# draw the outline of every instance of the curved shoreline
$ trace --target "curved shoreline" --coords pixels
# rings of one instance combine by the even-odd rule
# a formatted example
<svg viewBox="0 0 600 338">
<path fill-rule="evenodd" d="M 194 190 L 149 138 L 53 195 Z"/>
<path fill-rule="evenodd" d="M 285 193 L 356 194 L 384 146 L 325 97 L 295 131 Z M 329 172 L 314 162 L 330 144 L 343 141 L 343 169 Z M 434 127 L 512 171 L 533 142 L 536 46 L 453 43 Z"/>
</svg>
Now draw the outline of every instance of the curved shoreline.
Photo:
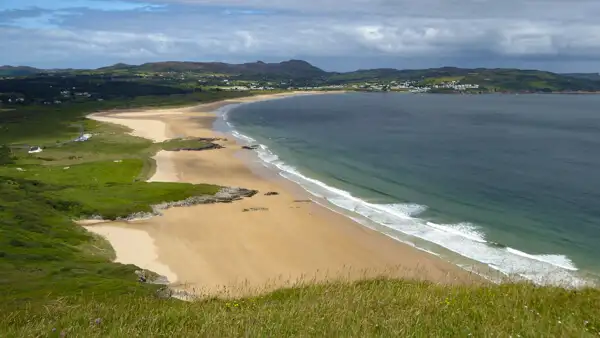
<svg viewBox="0 0 600 338">
<path fill-rule="evenodd" d="M 298 203 L 298 192 L 291 191 L 285 184 L 257 175 L 238 157 L 239 145 L 233 140 L 220 141 L 224 149 L 201 152 L 179 152 L 156 156 L 157 172 L 151 180 L 217 184 L 223 186 L 238 186 L 261 191 L 255 197 L 229 204 L 203 205 L 165 210 L 164 216 L 136 222 L 112 222 L 101 226 L 144 231 L 153 239 L 158 263 L 167 266 L 177 277 L 178 284 L 171 286 L 198 294 L 242 294 L 270 290 L 303 281 L 314 282 L 336 279 L 360 279 L 380 276 L 422 279 L 443 283 L 464 283 L 481 282 L 480 278 L 434 256 L 418 250 L 356 223 L 350 219 L 315 203 Z M 157 140 L 161 137 L 215 137 L 212 125 L 216 118 L 214 110 L 227 104 L 248 102 L 290 96 L 276 95 L 223 101 L 194 107 L 156 111 L 127 112 L 120 116 L 118 112 L 95 114 L 90 118 L 100 116 L 110 118 L 113 123 L 126 120 L 125 124 L 137 130 L 143 130 L 145 121 L 151 120 L 163 122 L 167 127 L 164 134 L 153 135 Z M 137 264 L 144 260 L 129 256 L 127 263 Z M 278 192 L 277 196 L 265 196 L 270 191 Z M 109 242 L 117 241 L 107 236 Z"/>
</svg>

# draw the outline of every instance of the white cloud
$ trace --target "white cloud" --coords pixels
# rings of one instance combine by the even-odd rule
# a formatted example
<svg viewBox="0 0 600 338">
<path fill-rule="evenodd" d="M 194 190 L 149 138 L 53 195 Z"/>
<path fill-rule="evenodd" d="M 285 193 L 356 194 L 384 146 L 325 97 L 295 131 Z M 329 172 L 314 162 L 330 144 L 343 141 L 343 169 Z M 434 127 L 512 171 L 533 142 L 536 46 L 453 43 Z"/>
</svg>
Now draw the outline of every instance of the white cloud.
<svg viewBox="0 0 600 338">
<path fill-rule="evenodd" d="M 0 30 L 0 43 L 10 47 L 11 51 L 0 57 L 0 63 L 14 63 L 24 56 L 64 55 L 65 61 L 77 61 L 89 57 L 94 60 L 137 62 L 156 60 L 254 59 L 259 57 L 284 59 L 299 56 L 318 58 L 375 58 L 379 57 L 433 60 L 467 60 L 471 62 L 493 58 L 555 59 L 570 62 L 600 58 L 600 26 L 595 15 L 600 9 L 600 3 L 595 0 L 507 0 L 503 1 L 469 0 L 375 0 L 328 0 L 282 1 L 252 0 L 148 0 L 159 5 L 171 4 L 162 12 L 85 11 L 71 16 L 62 15 L 60 25 L 51 29 L 13 28 Z"/>
</svg>

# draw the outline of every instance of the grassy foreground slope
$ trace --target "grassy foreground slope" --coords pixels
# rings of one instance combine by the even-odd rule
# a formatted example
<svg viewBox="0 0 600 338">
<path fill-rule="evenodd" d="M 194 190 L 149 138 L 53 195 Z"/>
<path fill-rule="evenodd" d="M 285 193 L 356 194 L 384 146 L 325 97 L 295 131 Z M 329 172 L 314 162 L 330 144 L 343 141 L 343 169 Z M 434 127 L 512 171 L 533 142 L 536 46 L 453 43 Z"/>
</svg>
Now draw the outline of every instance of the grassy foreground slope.
<svg viewBox="0 0 600 338">
<path fill-rule="evenodd" d="M 111 263 L 114 253 L 107 242 L 90 234 L 72 222 L 73 218 L 97 215 L 113 218 L 148 209 L 150 204 L 171 200 L 179 200 L 191 195 L 215 193 L 217 187 L 206 185 L 147 183 L 143 181 L 152 171 L 151 153 L 173 144 L 155 144 L 126 134 L 123 128 L 85 120 L 82 116 L 89 110 L 74 107 L 66 111 L 28 108 L 0 113 L 0 144 L 12 144 L 12 154 L 0 146 L 0 337 L 58 336 L 103 337 L 148 337 L 313 336 L 472 337 L 600 337 L 600 291 L 596 289 L 574 290 L 518 284 L 474 286 L 442 286 L 418 281 L 376 280 L 350 283 L 342 281 L 325 285 L 301 285 L 255 297 L 240 299 L 201 299 L 194 303 L 156 297 L 157 286 L 137 282 L 134 266 Z M 94 136 L 88 141 L 81 143 L 63 143 L 78 135 L 81 125 Z M 30 154 L 14 144 L 35 144 L 47 147 L 42 153 Z"/>
<path fill-rule="evenodd" d="M 60 299 L 47 303 L 45 308 L 22 310 L 5 315 L 0 321 L 0 331 L 9 336 L 58 336 L 62 331 L 67 336 L 96 337 L 274 337 L 297 336 L 332 337 L 536 337 L 598 337 L 600 333 L 600 297 L 597 290 L 571 291 L 555 288 L 537 288 L 530 285 L 511 285 L 480 287 L 457 286 L 451 287 L 411 281 L 374 280 L 362 282 L 307 286 L 277 291 L 260 297 L 231 300 L 211 299 L 188 303 L 174 300 L 158 300 L 148 296 L 134 295 L 101 299 L 87 296 Z"/>
</svg>

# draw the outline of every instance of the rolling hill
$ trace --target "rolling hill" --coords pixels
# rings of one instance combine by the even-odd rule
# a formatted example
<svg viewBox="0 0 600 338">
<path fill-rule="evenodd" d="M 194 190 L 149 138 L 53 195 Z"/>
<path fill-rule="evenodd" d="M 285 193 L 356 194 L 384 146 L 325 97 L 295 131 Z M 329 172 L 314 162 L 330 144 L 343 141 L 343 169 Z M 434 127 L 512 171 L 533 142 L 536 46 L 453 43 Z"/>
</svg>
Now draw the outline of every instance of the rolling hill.
<svg viewBox="0 0 600 338">
<path fill-rule="evenodd" d="M 260 61 L 252 63 L 236 64 L 232 64 L 217 62 L 178 62 L 172 61 L 164 62 L 146 63 L 138 66 L 122 64 L 122 63 L 107 67 L 96 69 L 99 71 L 107 71 L 126 70 L 136 72 L 188 72 L 208 74 L 219 74 L 237 76 L 256 76 L 265 75 L 275 77 L 302 78 L 309 78 L 323 76 L 327 73 L 305 61 L 297 60 L 290 60 L 279 63 L 265 63 Z"/>
<path fill-rule="evenodd" d="M 5 66 L 0 66 L 0 76 L 24 76 L 36 74 L 42 72 L 43 72 L 43 70 L 31 67 L 25 66 L 15 66 L 3 65 Z"/>
<path fill-rule="evenodd" d="M 143 74 L 164 74 L 191 73 L 197 76 L 225 76 L 236 80 L 286 81 L 291 81 L 297 85 L 308 86 L 331 85 L 343 85 L 370 82 L 388 83 L 392 81 L 412 81 L 422 85 L 428 85 L 451 81 L 458 81 L 462 83 L 479 85 L 483 92 L 593 92 L 600 91 L 600 75 L 591 73 L 558 74 L 546 71 L 497 68 L 467 68 L 447 67 L 423 69 L 407 69 L 401 70 L 389 68 L 365 69 L 349 72 L 328 72 L 301 60 L 290 60 L 278 63 L 266 63 L 261 61 L 239 64 L 231 64 L 219 62 L 187 62 L 173 61 L 146 63 L 139 65 L 132 65 L 120 63 L 111 66 L 88 70 L 42 70 L 37 68 L 4 66 L 0 67 L 0 76 L 27 76 L 46 73 L 69 75 L 103 76 L 104 75 L 134 77 Z"/>
</svg>

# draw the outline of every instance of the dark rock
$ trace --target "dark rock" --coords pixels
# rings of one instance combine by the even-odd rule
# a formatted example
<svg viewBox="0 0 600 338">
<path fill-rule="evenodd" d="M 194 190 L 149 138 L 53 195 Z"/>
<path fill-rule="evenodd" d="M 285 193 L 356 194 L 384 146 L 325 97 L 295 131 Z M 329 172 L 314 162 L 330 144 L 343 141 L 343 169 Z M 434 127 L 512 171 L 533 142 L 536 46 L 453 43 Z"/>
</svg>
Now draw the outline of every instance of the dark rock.
<svg viewBox="0 0 600 338">
<path fill-rule="evenodd" d="M 126 217 L 118 217 L 116 221 L 130 221 L 144 219 L 162 215 L 161 210 L 165 210 L 174 207 L 187 207 L 200 204 L 228 203 L 248 197 L 252 197 L 258 193 L 259 191 L 234 187 L 223 187 L 214 195 L 209 195 L 193 196 L 181 201 L 166 202 L 152 206 L 152 212 L 140 212 L 134 213 Z"/>
<path fill-rule="evenodd" d="M 163 287 L 165 288 L 159 288 L 161 289 L 157 290 L 156 295 L 159 299 L 168 299 L 172 297 L 173 295 L 173 290 L 167 287 Z"/>
<path fill-rule="evenodd" d="M 243 209 L 242 212 L 259 211 L 268 211 L 268 208 L 260 207 L 258 208 L 251 208 Z"/>
<path fill-rule="evenodd" d="M 211 143 L 200 147 L 186 148 L 178 148 L 171 150 L 174 151 L 199 151 L 216 149 L 220 149 L 224 148 L 223 146 L 215 143 Z"/>
<path fill-rule="evenodd" d="M 280 194 L 277 192 L 270 191 L 272 192 L 268 192 L 263 195 L 267 196 L 271 196 L 278 195 Z"/>
<path fill-rule="evenodd" d="M 246 146 L 242 146 L 242 149 L 250 150 L 254 150 L 258 148 L 260 146 L 256 145 L 250 145 Z"/>
</svg>

